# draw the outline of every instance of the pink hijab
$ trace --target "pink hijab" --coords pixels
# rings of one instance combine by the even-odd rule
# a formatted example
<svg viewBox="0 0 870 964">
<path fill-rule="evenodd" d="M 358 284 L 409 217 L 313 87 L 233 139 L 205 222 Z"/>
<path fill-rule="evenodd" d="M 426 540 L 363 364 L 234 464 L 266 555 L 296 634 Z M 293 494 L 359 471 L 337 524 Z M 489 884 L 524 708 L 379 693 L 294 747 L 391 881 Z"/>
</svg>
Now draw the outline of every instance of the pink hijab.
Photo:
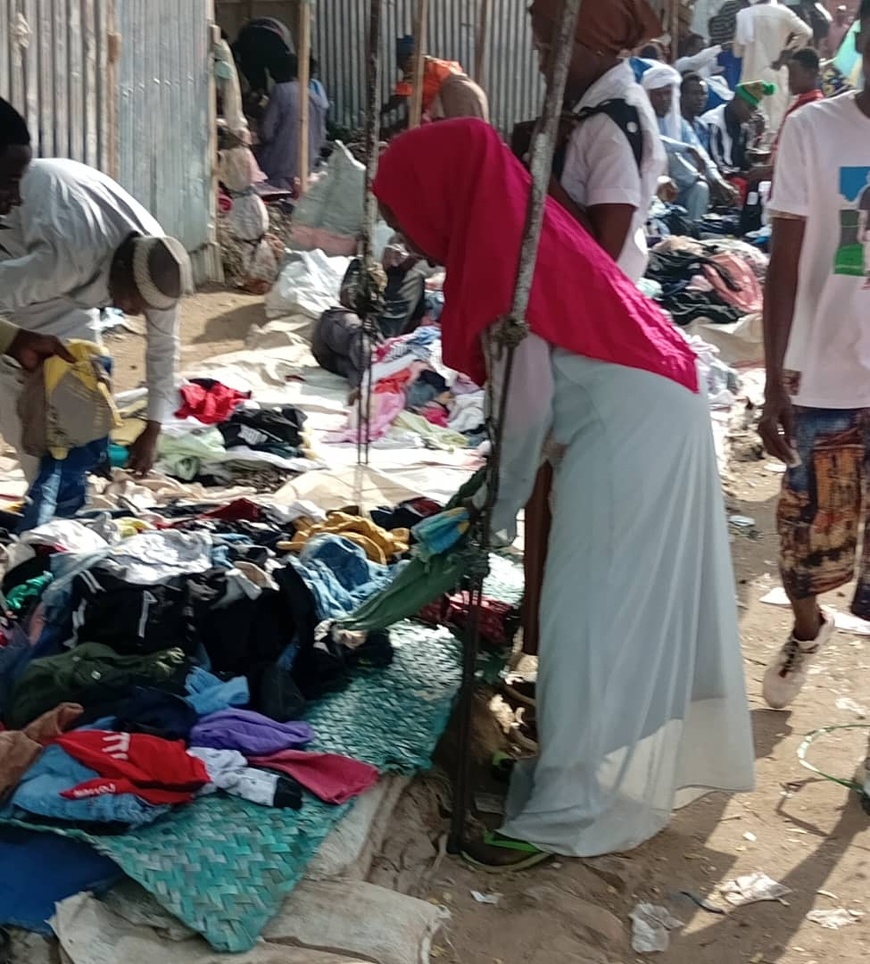
<svg viewBox="0 0 870 964">
<path fill-rule="evenodd" d="M 479 335 L 511 309 L 531 176 L 503 144 L 494 129 L 480 120 L 463 118 L 420 127 L 397 138 L 382 156 L 374 186 L 376 197 L 391 210 L 404 234 L 414 246 L 446 268 L 445 305 L 441 318 L 443 362 L 483 385 L 487 374 Z M 654 303 L 643 296 L 592 238 L 558 203 L 549 199 L 527 317 L 530 329 L 549 343 L 588 358 L 631 367 L 667 377 L 693 391 L 698 391 L 695 355 L 682 336 Z"/>
</svg>

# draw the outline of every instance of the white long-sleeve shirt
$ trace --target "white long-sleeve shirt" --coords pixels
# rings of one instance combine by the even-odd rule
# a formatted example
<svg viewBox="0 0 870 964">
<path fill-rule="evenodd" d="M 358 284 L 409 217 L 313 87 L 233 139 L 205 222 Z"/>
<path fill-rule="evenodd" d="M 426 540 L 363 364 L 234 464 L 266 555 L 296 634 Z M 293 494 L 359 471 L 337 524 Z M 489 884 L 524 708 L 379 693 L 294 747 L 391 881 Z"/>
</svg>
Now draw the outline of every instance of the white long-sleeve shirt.
<svg viewBox="0 0 870 964">
<path fill-rule="evenodd" d="M 131 233 L 155 236 L 166 235 L 156 220 L 112 179 L 94 169 L 70 160 L 45 159 L 33 161 L 21 183 L 22 204 L 0 223 L 0 310 L 11 322 L 23 328 L 60 337 L 80 336 L 92 323 L 95 310 L 110 306 L 109 276 L 114 252 Z M 148 390 L 148 419 L 158 421 L 166 420 L 177 407 L 176 376 L 179 348 L 177 309 L 146 312 L 146 379 Z"/>
<path fill-rule="evenodd" d="M 812 29 L 788 7 L 778 4 L 759 4 L 743 9 L 738 13 L 734 46 L 735 56 L 743 58 L 741 81 L 746 82 L 768 79 L 768 75 L 772 73 L 771 64 L 778 60 L 790 37 L 795 37 L 795 46 L 806 46 L 812 39 Z"/>
<path fill-rule="evenodd" d="M 715 45 L 701 51 L 696 55 L 679 58 L 674 65 L 675 69 L 681 74 L 685 74 L 689 72 L 695 72 L 707 80 L 716 73 L 722 72 L 717 65 L 717 60 L 723 49 L 721 45 Z"/>
</svg>

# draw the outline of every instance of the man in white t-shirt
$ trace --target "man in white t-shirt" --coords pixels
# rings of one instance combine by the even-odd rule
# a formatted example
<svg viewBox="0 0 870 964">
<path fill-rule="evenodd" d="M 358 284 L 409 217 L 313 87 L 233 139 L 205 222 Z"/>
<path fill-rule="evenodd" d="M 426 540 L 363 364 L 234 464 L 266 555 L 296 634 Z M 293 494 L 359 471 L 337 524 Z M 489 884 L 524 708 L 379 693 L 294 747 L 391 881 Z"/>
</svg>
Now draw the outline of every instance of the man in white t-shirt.
<svg viewBox="0 0 870 964">
<path fill-rule="evenodd" d="M 854 578 L 858 540 L 869 520 L 863 497 L 870 460 L 870 293 L 865 276 L 865 249 L 870 196 L 870 88 L 808 105 L 787 119 L 780 141 L 772 201 L 773 234 L 764 313 L 767 389 L 760 431 L 768 451 L 788 464 L 778 510 L 782 579 L 794 613 L 794 630 L 765 675 L 764 696 L 773 708 L 783 708 L 793 701 L 805 681 L 807 665 L 829 639 L 834 630 L 833 617 L 819 606 L 817 597 L 849 583 Z M 870 618 L 870 540 L 865 539 L 852 611 L 861 618 Z M 866 76 L 870 77 L 870 0 L 862 0 L 857 41 Z"/>
</svg>

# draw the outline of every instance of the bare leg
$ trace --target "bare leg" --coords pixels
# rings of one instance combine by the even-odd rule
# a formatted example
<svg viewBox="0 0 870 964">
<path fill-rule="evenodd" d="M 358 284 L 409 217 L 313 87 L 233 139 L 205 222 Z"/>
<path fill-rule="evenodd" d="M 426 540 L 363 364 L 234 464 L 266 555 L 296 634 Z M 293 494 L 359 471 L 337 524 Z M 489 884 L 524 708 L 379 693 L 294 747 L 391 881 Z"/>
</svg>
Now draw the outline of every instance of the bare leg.
<svg viewBox="0 0 870 964">
<path fill-rule="evenodd" d="M 816 639 L 823 624 L 823 618 L 816 596 L 797 600 L 791 598 L 791 605 L 795 616 L 794 631 L 794 637 L 800 642 L 810 642 Z"/>
</svg>

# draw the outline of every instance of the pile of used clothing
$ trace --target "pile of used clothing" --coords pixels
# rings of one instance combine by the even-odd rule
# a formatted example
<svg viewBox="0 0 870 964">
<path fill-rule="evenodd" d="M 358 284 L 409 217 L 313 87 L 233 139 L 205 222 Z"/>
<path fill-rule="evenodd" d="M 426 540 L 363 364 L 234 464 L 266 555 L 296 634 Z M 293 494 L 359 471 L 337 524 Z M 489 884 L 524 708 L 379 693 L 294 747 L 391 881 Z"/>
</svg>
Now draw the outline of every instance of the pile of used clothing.
<svg viewBox="0 0 870 964">
<path fill-rule="evenodd" d="M 114 832 L 150 823 L 206 794 L 222 792 L 265 806 L 302 808 L 305 790 L 328 803 L 342 804 L 376 783 L 378 772 L 370 765 L 335 755 L 307 751 L 315 735 L 304 719 L 312 702 L 343 688 L 362 667 L 372 671 L 391 664 L 393 653 L 388 631 L 348 632 L 338 623 L 394 581 L 413 542 L 412 529 L 441 511 L 433 500 L 417 499 L 363 517 L 350 511 L 325 514 L 309 502 L 286 506 L 242 499 L 209 508 L 176 504 L 131 518 L 106 513 L 55 521 L 6 540 L 7 569 L 2 582 L 3 621 L 0 636 L 0 790 L 2 819 Z M 508 646 L 517 624 L 516 611 L 493 606 L 487 635 Z M 420 615 L 428 621 L 461 627 L 465 600 L 457 596 Z"/>
<path fill-rule="evenodd" d="M 306 414 L 291 405 L 277 409 L 261 408 L 248 392 L 241 392 L 209 378 L 194 378 L 180 386 L 178 408 L 173 419 L 164 423 L 158 446 L 157 471 L 184 482 L 198 481 L 206 485 L 233 485 L 241 480 L 264 492 L 286 482 L 287 473 L 300 473 L 323 465 L 312 457 L 305 431 Z M 134 391 L 118 397 L 124 423 L 112 433 L 114 466 L 122 466 L 127 458 L 123 448 L 141 432 L 146 400 L 142 392 Z M 263 475 L 258 484 L 257 471 Z"/>
<path fill-rule="evenodd" d="M 385 341 L 374 349 L 372 371 L 372 392 L 368 416 L 368 439 L 378 448 L 428 448 L 446 450 L 479 447 L 485 439 L 484 391 L 464 377 L 446 368 L 441 361 L 441 335 L 438 326 L 423 326 L 409 334 Z M 326 440 L 333 443 L 356 442 L 360 431 L 360 405 L 358 401 L 351 413 L 348 425 L 343 431 L 328 436 Z"/>
<path fill-rule="evenodd" d="M 670 314 L 676 324 L 684 327 L 696 321 L 718 324 L 734 324 L 747 315 L 759 313 L 763 305 L 763 286 L 768 260 L 766 255 L 748 243 L 732 239 L 718 239 L 714 241 L 700 241 L 685 237 L 671 237 L 660 242 L 652 249 L 645 281 L 653 283 L 652 294 Z"/>
</svg>

